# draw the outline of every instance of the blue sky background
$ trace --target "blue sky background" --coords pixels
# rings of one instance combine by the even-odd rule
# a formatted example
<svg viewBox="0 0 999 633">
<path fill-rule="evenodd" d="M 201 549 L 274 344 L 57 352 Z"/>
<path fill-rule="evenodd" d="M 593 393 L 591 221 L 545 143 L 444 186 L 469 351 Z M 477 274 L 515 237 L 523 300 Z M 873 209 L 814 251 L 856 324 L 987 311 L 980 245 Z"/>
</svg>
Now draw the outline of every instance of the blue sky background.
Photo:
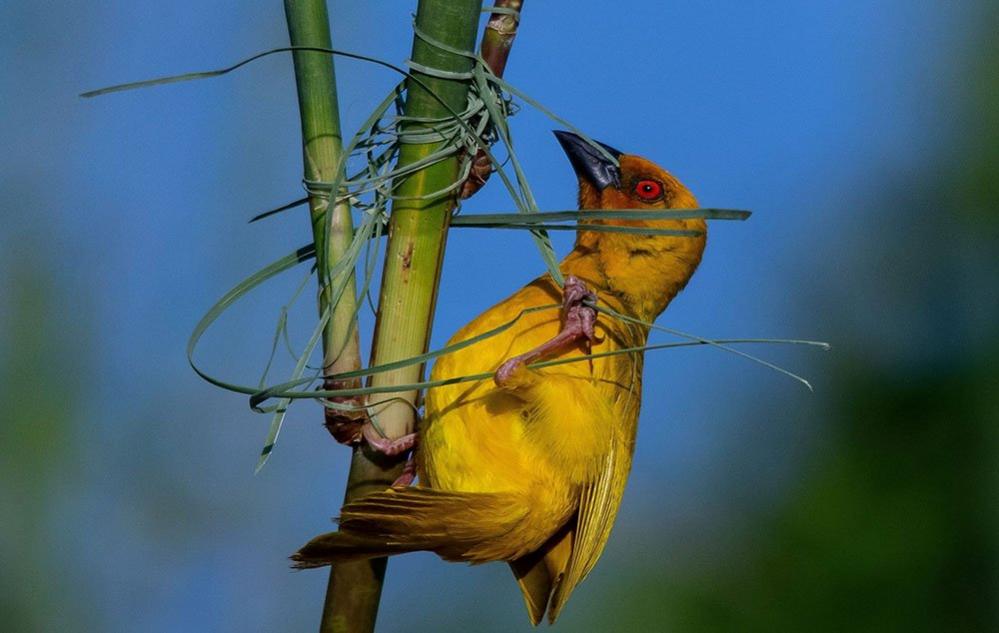
<svg viewBox="0 0 999 633">
<path fill-rule="evenodd" d="M 108 84 L 225 65 L 260 50 L 288 43 L 281 2 L 17 2 L 0 6 L 0 132 L 7 148 L 0 156 L 0 300 L 1 360 L 12 366 L 3 435 L 10 452 L 0 496 L 10 520 L 0 529 L 0 552 L 12 561 L 3 586 L 14 611 L 39 630 L 310 630 L 318 620 L 326 573 L 291 573 L 284 558 L 314 533 L 326 529 L 340 502 L 349 452 L 331 443 L 312 402 L 294 407 L 270 464 L 258 476 L 252 472 L 269 420 L 248 410 L 245 399 L 204 384 L 189 368 L 183 350 L 193 325 L 220 295 L 240 279 L 309 239 L 302 209 L 259 224 L 246 224 L 251 216 L 302 195 L 298 116 L 290 57 L 270 57 L 223 78 L 82 100 L 77 93 Z M 528 0 L 506 78 L 599 140 L 655 160 L 682 179 L 706 206 L 753 209 L 749 222 L 712 224 L 706 256 L 692 283 L 659 322 L 710 337 L 795 337 L 834 340 L 837 332 L 851 331 L 872 366 L 893 366 L 921 353 L 897 340 L 940 332 L 916 310 L 894 328 L 878 328 L 887 302 L 907 300 L 904 278 L 896 298 L 851 291 L 853 278 L 884 274 L 892 267 L 857 269 L 855 245 L 869 242 L 895 208 L 872 212 L 871 201 L 934 161 L 933 153 L 963 122 L 956 98 L 967 78 L 957 71 L 982 27 L 970 3 L 902 1 L 661 3 L 644 1 L 560 3 Z M 605 594 L 627 570 L 655 568 L 682 575 L 727 565 L 746 546 L 743 526 L 774 511 L 790 496 L 827 436 L 816 409 L 836 396 L 825 377 L 835 353 L 768 347 L 757 352 L 811 378 L 815 396 L 782 376 L 709 348 L 658 352 L 647 359 L 644 405 L 633 477 L 605 557 L 565 612 L 561 630 L 588 631 L 596 615 L 615 611 Z M 505 566 L 465 567 L 417 553 L 390 562 L 380 630 L 442 630 L 444 626 L 481 631 L 527 630 L 519 594 Z M 454 231 L 449 241 L 433 341 L 438 347 L 462 324 L 544 270 L 527 233 Z M 200 356 L 218 374 L 253 383 L 265 357 L 276 312 L 300 277 L 294 272 L 266 288 L 222 321 Z M 399 62 L 409 56 L 411 1 L 331 2 L 334 46 Z M 550 132 L 554 123 L 526 106 L 512 122 L 517 145 L 542 208 L 565 209 L 575 205 L 575 177 Z M 336 61 L 345 129 L 352 130 L 398 78 L 385 71 L 345 59 Z M 513 210 L 498 183 L 491 183 L 464 208 L 465 213 Z M 306 299 L 295 330 L 301 342 L 313 312 Z M 572 238 L 559 235 L 559 253 L 567 252 Z M 993 313 L 971 311 L 973 324 Z M 929 347 L 947 347 L 947 333 Z"/>
</svg>

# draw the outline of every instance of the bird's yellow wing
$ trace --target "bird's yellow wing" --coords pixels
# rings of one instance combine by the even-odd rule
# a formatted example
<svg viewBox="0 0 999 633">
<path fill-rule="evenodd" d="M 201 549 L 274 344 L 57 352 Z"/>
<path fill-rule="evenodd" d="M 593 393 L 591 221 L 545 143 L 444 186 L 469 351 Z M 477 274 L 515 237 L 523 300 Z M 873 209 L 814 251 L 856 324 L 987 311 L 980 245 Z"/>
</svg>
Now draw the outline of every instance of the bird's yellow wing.
<svg viewBox="0 0 999 633">
<path fill-rule="evenodd" d="M 608 539 L 620 505 L 631 463 L 635 425 L 637 419 L 638 397 L 636 392 L 628 396 L 624 407 L 614 407 L 601 422 L 616 428 L 604 451 L 598 468 L 587 481 L 576 489 L 576 512 L 572 520 L 554 535 L 538 550 L 524 557 L 510 562 L 524 596 L 532 622 L 536 624 L 548 609 L 549 621 L 554 622 L 575 588 L 587 575 L 598 561 Z M 597 388 L 594 384 L 577 385 L 574 397 L 584 397 L 579 391 Z"/>
<path fill-rule="evenodd" d="M 631 373 L 630 383 L 616 387 L 619 391 L 613 413 L 617 419 L 606 421 L 614 426 L 615 432 L 597 477 L 580 490 L 578 512 L 570 555 L 564 571 L 554 587 L 549 607 L 549 620 L 554 622 L 575 588 L 591 571 L 600 557 L 608 539 L 620 505 L 631 466 L 640 400 L 640 383 L 641 361 L 640 357 L 620 368 Z"/>
<path fill-rule="evenodd" d="M 549 620 L 554 622 L 576 586 L 585 578 L 595 565 L 602 553 L 610 534 L 624 491 L 624 481 L 630 469 L 630 451 L 621 446 L 616 446 L 610 452 L 604 465 L 604 469 L 597 481 L 583 489 L 580 495 L 578 520 L 574 532 L 571 553 L 565 570 L 555 585 L 549 608 Z"/>
<path fill-rule="evenodd" d="M 536 623 L 547 609 L 550 621 L 554 622 L 575 588 L 593 568 L 603 552 L 619 508 L 631 464 L 640 403 L 642 356 L 636 353 L 594 359 L 590 368 L 584 362 L 573 367 L 584 375 L 571 379 L 559 373 L 535 374 L 534 395 L 539 395 L 539 387 L 553 388 L 562 392 L 562 406 L 547 420 L 554 426 L 564 426 L 568 434 L 581 422 L 587 426 L 596 424 L 611 431 L 601 443 L 599 463 L 588 469 L 585 479 L 574 486 L 575 517 L 537 552 L 511 563 L 525 598 L 532 621 Z M 645 341 L 645 329 L 607 318 L 598 323 L 601 342 L 592 349 L 596 353 L 639 346 Z M 558 420 L 559 414 L 580 416 L 578 421 Z M 582 407 L 568 406 L 567 397 L 573 403 L 585 403 Z"/>
</svg>

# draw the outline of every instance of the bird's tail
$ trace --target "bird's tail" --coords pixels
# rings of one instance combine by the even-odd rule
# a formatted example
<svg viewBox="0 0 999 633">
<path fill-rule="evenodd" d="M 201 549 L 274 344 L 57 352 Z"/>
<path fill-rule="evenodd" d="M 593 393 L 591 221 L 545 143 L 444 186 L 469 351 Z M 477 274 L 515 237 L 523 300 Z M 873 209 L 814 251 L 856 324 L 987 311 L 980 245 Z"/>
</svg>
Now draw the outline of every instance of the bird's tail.
<svg viewBox="0 0 999 633">
<path fill-rule="evenodd" d="M 340 530 L 315 537 L 291 557 L 296 568 L 318 567 L 341 561 L 370 558 L 420 550 L 433 551 L 447 560 L 477 562 L 511 559 L 524 554 L 523 550 L 510 551 L 511 545 L 520 539 L 508 538 L 515 531 L 528 513 L 529 505 L 518 495 L 503 493 L 470 493 L 448 492 L 419 487 L 390 489 L 368 496 L 343 506 L 339 520 Z"/>
</svg>

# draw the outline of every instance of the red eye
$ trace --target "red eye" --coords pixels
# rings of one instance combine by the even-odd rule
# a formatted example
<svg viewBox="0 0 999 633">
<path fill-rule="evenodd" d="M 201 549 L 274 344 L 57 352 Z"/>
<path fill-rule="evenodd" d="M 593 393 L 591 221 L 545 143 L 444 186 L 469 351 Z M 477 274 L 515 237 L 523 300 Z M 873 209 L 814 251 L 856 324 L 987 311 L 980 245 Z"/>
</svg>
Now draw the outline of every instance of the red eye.
<svg viewBox="0 0 999 633">
<path fill-rule="evenodd" d="M 663 191 L 662 184 L 654 180 L 648 179 L 644 179 L 637 182 L 634 188 L 635 194 L 641 199 L 649 201 L 656 200 L 662 197 Z"/>
</svg>

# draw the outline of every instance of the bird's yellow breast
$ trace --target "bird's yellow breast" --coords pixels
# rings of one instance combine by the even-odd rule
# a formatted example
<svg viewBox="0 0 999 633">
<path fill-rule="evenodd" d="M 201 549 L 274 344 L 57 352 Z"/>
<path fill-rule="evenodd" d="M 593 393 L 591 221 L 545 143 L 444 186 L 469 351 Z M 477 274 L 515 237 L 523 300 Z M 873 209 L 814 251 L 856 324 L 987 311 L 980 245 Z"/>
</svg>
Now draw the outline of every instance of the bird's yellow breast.
<svg viewBox="0 0 999 633">
<path fill-rule="evenodd" d="M 502 389 L 489 380 L 438 387 L 428 390 L 419 454 L 420 475 L 425 484 L 441 489 L 469 492 L 490 492 L 536 490 L 539 495 L 556 494 L 569 498 L 578 485 L 592 479 L 607 450 L 619 440 L 631 444 L 637 418 L 640 383 L 641 354 L 629 354 L 586 360 L 529 371 L 524 380 Z M 438 359 L 431 375 L 436 380 L 493 371 L 505 360 L 551 339 L 560 328 L 559 291 L 546 276 L 530 284 L 468 324 L 453 337 L 451 343 L 463 341 L 516 319 L 516 323 L 504 332 Z M 591 351 L 600 352 L 643 344 L 645 333 L 598 318 L 597 341 Z M 587 354 L 581 344 L 554 357 L 559 359 Z M 526 307 L 553 305 L 550 310 L 521 314 Z"/>
</svg>

